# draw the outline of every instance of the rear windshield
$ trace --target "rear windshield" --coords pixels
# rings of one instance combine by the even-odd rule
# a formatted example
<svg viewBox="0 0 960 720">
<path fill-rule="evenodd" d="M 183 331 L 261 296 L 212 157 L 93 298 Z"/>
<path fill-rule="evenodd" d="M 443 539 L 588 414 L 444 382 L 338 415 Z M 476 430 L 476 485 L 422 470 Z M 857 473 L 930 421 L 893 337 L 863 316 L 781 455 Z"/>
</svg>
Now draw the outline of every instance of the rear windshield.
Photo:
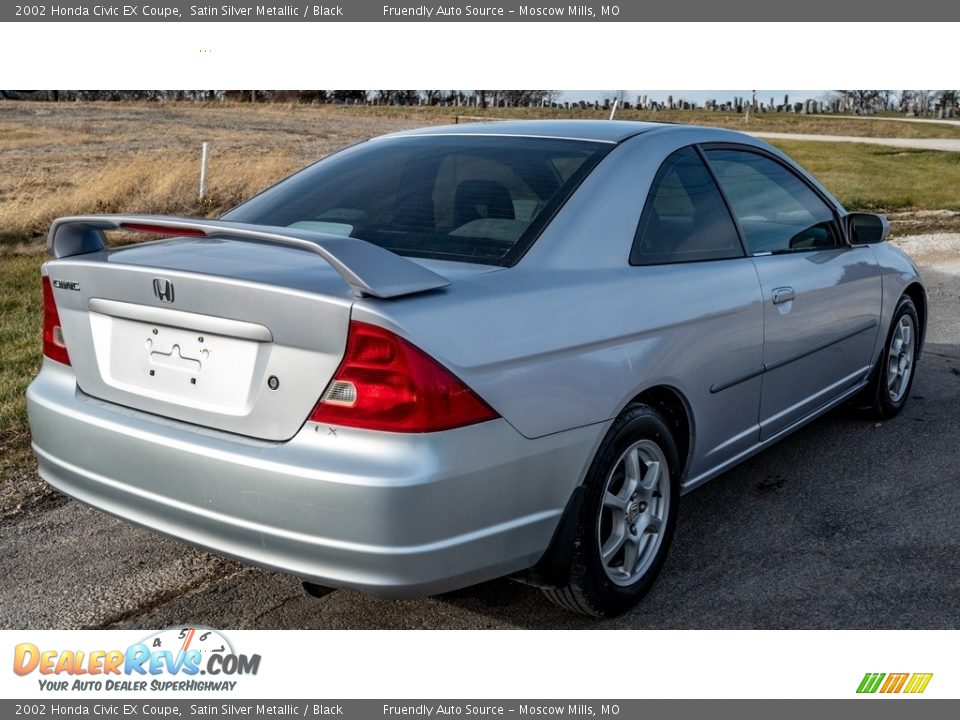
<svg viewBox="0 0 960 720">
<path fill-rule="evenodd" d="M 613 146 L 609 144 L 560 139 L 499 136 L 422 136 L 369 141 L 338 153 L 299 172 L 222 216 L 225 220 L 297 228 L 359 238 L 404 256 L 504 265 L 515 264 L 578 184 Z"/>
</svg>

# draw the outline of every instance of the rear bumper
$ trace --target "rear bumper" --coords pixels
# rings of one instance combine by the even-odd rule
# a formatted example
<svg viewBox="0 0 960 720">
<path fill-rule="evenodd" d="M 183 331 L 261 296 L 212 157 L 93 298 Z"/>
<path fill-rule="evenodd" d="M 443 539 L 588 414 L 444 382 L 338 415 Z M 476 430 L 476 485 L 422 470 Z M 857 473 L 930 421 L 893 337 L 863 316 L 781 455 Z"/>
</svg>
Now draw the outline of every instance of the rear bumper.
<svg viewBox="0 0 960 720">
<path fill-rule="evenodd" d="M 435 594 L 500 576 L 534 565 L 546 549 L 565 505 L 606 427 L 599 424 L 534 440 L 525 439 L 505 421 L 497 420 L 451 431 L 419 435 L 380 433 L 308 424 L 288 443 L 261 442 L 191 426 L 98 401 L 78 391 L 71 369 L 47 360 L 27 393 L 30 424 L 41 476 L 50 484 L 85 503 L 122 518 L 219 553 L 325 585 L 354 588 L 385 597 Z"/>
</svg>

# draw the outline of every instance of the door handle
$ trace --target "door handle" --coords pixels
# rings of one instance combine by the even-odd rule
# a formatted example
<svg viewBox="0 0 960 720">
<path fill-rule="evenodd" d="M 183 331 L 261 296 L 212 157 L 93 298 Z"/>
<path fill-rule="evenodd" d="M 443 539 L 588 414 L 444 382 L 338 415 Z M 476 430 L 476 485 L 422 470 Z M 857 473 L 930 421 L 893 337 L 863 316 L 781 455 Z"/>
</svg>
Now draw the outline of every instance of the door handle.
<svg viewBox="0 0 960 720">
<path fill-rule="evenodd" d="M 772 300 L 773 304 L 777 305 L 793 301 L 796 297 L 794 289 L 791 287 L 780 287 L 782 288 L 777 288 L 772 291 Z"/>
</svg>

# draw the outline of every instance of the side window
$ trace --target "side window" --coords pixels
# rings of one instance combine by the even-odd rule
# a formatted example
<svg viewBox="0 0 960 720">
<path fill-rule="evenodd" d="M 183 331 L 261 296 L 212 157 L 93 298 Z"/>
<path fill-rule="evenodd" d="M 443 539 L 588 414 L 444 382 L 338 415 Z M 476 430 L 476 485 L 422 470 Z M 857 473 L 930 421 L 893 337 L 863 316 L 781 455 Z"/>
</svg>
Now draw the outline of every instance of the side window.
<svg viewBox="0 0 960 720">
<path fill-rule="evenodd" d="M 724 149 L 707 149 L 706 155 L 739 223 L 748 250 L 751 254 L 784 252 L 835 247 L 841 244 L 840 235 L 833 212 L 826 203 L 788 168 L 761 154 L 747 151 Z"/>
<path fill-rule="evenodd" d="M 648 265 L 724 259 L 744 256 L 734 223 L 710 174 L 697 152 L 691 146 L 674 152 L 664 162 L 658 171 L 642 213 L 630 259 L 631 265 Z"/>
</svg>

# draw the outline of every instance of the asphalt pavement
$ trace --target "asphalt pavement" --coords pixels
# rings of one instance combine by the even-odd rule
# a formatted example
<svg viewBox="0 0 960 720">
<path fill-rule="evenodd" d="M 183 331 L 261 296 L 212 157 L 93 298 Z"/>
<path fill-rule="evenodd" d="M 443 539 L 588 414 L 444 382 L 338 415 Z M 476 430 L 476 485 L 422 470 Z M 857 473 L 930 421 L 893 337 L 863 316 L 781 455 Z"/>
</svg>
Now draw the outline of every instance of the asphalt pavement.
<svg viewBox="0 0 960 720">
<path fill-rule="evenodd" d="M 0 626 L 7 628 L 158 628 L 186 622 L 222 628 L 956 628 L 960 622 L 960 311 L 960 237 L 952 237 L 933 250 L 935 244 L 912 241 L 931 293 L 932 314 L 929 338 L 907 409 L 894 420 L 877 424 L 845 408 L 833 412 L 681 500 L 679 525 L 669 557 L 654 590 L 628 615 L 601 623 L 566 613 L 549 604 L 536 589 L 501 579 L 439 597 L 385 602 L 351 591 L 338 591 L 319 599 L 304 594 L 297 579 L 228 561 L 107 516 L 60 495 L 0 525 Z"/>
</svg>

